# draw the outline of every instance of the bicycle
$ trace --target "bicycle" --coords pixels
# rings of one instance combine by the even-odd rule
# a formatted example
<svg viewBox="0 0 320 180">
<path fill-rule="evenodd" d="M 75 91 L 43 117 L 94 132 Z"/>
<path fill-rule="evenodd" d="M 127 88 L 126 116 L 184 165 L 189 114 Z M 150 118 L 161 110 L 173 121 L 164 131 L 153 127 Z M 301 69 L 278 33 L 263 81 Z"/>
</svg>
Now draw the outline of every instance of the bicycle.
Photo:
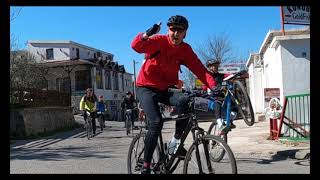
<svg viewBox="0 0 320 180">
<path fill-rule="evenodd" d="M 85 111 L 85 112 L 87 115 L 87 117 L 85 121 L 85 125 L 87 138 L 88 140 L 92 138 L 93 136 L 93 132 L 92 121 L 94 120 L 94 116 L 93 112 Z"/>
<path fill-rule="evenodd" d="M 131 132 L 133 136 L 133 129 L 134 127 L 132 126 L 132 122 L 131 118 L 132 120 L 132 116 L 133 110 L 131 109 L 126 109 L 125 114 L 125 119 L 126 133 L 127 137 Z"/>
<path fill-rule="evenodd" d="M 213 121 L 209 127 L 208 132 L 209 134 L 213 134 L 221 137 L 227 144 L 227 135 L 231 130 L 230 124 L 231 124 L 231 110 L 231 106 L 233 105 L 237 108 L 238 112 L 244 121 L 248 126 L 252 126 L 255 120 L 254 118 L 254 114 L 250 99 L 243 85 L 239 80 L 234 80 L 245 71 L 241 71 L 237 73 L 226 77 L 222 83 L 222 92 L 224 95 L 223 100 L 221 106 L 223 114 L 224 112 L 224 117 L 220 116 L 220 118 L 225 120 L 222 122 Z M 223 150 L 215 155 L 211 155 L 212 160 L 218 162 L 222 159 L 225 153 Z M 225 124 L 225 128 L 221 129 L 217 126 L 222 126 L 220 125 Z M 209 98 L 212 99 L 212 97 Z"/>
<path fill-rule="evenodd" d="M 224 141 L 219 137 L 212 135 L 208 135 L 206 131 L 198 126 L 198 121 L 196 115 L 196 108 L 197 93 L 188 92 L 190 100 L 189 107 L 190 111 L 187 113 L 174 118 L 170 118 L 162 119 L 166 122 L 171 120 L 188 119 L 188 123 L 181 137 L 181 142 L 174 154 L 169 154 L 167 147 L 167 143 L 163 143 L 162 133 L 160 133 L 151 164 L 151 171 L 155 174 L 170 174 L 174 172 L 181 160 L 184 160 L 183 169 L 183 174 L 198 173 L 200 174 L 205 173 L 231 173 L 236 174 L 237 170 L 236 161 L 232 151 L 225 141 Z M 141 127 L 139 132 L 133 139 L 129 148 L 127 160 L 127 170 L 129 174 L 136 173 L 140 173 L 143 165 L 144 145 L 144 141 L 146 133 L 144 129 L 146 127 Z M 224 162 L 214 163 L 210 162 L 210 151 L 214 151 L 216 147 L 223 148 L 226 152 L 227 156 L 225 156 Z M 192 136 L 192 144 L 186 154 L 185 158 L 179 156 L 179 152 L 183 149 L 183 144 L 191 130 Z"/>
</svg>

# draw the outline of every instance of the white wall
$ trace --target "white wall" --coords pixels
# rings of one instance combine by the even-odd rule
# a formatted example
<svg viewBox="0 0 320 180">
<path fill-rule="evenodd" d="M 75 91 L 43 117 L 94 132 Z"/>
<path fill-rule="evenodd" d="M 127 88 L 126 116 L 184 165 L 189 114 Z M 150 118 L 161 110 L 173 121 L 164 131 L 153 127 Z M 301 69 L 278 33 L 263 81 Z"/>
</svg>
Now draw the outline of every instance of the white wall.
<svg viewBox="0 0 320 180">
<path fill-rule="evenodd" d="M 65 60 L 70 59 L 70 48 L 64 44 L 46 44 L 40 43 L 42 44 L 35 43 L 31 43 L 33 44 L 28 44 L 28 51 L 34 54 L 37 60 L 42 60 L 40 53 L 41 54 L 42 54 L 44 58 L 46 58 L 46 49 L 50 49 L 53 48 L 54 58 L 54 60 Z M 47 59 L 43 59 L 45 60 Z"/>
<path fill-rule="evenodd" d="M 278 47 L 274 48 L 268 48 L 265 53 L 264 56 L 263 61 L 264 59 L 264 77 L 263 88 L 279 88 L 280 90 L 280 102 L 283 102 L 283 84 L 281 56 L 281 49 L 279 45 Z M 263 94 L 263 101 L 264 99 L 264 92 Z"/>
<path fill-rule="evenodd" d="M 256 68 L 254 69 L 254 73 L 255 79 L 254 77 L 255 94 L 255 113 L 263 113 L 264 111 L 264 94 L 262 81 L 263 71 L 262 67 L 260 68 Z"/>
<path fill-rule="evenodd" d="M 43 54 L 43 57 L 46 57 L 46 49 L 50 49 L 53 48 L 54 54 L 54 60 L 67 60 L 71 59 L 76 58 L 76 48 L 80 49 L 79 50 L 79 57 L 82 59 L 87 59 L 94 58 L 94 53 L 96 53 L 96 58 L 98 50 L 94 50 L 80 46 L 68 43 L 31 43 L 33 44 L 28 44 L 28 50 L 35 55 L 37 59 L 42 59 L 40 55 L 38 54 Z M 108 54 L 98 51 L 101 52 L 102 57 L 104 61 L 108 55 Z M 89 54 L 87 53 L 90 52 Z"/>
<path fill-rule="evenodd" d="M 280 44 L 282 48 L 281 52 L 283 65 L 282 68 L 284 83 L 284 95 L 290 95 L 295 94 L 304 93 L 310 90 L 310 39 L 298 39 L 300 40 L 281 41 Z M 306 52 L 306 57 L 302 57 L 302 52 Z"/>
</svg>

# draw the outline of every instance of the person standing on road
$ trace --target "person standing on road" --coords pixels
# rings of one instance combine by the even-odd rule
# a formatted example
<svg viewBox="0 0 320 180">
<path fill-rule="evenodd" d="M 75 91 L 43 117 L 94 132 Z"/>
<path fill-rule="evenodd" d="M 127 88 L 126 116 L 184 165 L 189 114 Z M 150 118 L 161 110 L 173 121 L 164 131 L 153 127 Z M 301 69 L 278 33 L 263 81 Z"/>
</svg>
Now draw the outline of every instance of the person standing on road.
<svg viewBox="0 0 320 180">
<path fill-rule="evenodd" d="M 90 112 L 91 116 L 93 116 L 92 122 L 93 134 L 97 133 L 96 132 L 96 124 L 95 120 L 96 114 L 97 104 L 98 100 L 96 96 L 93 92 L 93 89 L 91 88 L 87 88 L 86 93 L 81 99 L 80 102 L 80 112 L 81 110 L 85 121 L 87 120 L 87 115 L 86 111 Z"/>
<path fill-rule="evenodd" d="M 140 102 L 146 115 L 148 123 L 148 131 L 146 135 L 143 167 L 141 173 L 146 174 L 150 173 L 150 164 L 157 142 L 158 137 L 162 129 L 163 123 L 158 103 L 160 102 L 167 105 L 176 106 L 178 113 L 182 114 L 188 110 L 188 97 L 180 93 L 168 92 L 168 88 L 178 84 L 178 76 L 180 65 L 184 65 L 190 69 L 197 77 L 209 87 L 213 89 L 216 85 L 216 82 L 194 52 L 189 44 L 185 43 L 183 40 L 186 36 L 187 30 L 189 26 L 188 21 L 185 17 L 178 15 L 169 18 L 167 23 L 168 31 L 168 35 L 158 35 L 161 23 L 155 24 L 144 33 L 139 33 L 132 41 L 131 46 L 136 52 L 145 54 L 145 60 L 141 68 L 136 82 L 137 88 L 137 95 Z M 185 119 L 176 121 L 176 131 L 173 138 L 177 140 L 180 138 L 188 122 Z M 186 150 L 182 148 L 181 152 L 175 152 L 183 156 L 186 154 Z"/>
</svg>

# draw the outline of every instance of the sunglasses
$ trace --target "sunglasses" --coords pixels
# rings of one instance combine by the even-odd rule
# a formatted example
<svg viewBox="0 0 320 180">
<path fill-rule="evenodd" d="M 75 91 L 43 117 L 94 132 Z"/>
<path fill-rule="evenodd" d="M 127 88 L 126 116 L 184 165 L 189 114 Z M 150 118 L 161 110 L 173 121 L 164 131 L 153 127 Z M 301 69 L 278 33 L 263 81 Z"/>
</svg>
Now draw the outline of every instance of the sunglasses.
<svg viewBox="0 0 320 180">
<path fill-rule="evenodd" d="M 185 29 L 184 28 L 174 27 L 170 27 L 169 30 L 173 32 L 177 32 L 176 31 L 179 33 L 181 33 L 185 31 Z"/>
</svg>

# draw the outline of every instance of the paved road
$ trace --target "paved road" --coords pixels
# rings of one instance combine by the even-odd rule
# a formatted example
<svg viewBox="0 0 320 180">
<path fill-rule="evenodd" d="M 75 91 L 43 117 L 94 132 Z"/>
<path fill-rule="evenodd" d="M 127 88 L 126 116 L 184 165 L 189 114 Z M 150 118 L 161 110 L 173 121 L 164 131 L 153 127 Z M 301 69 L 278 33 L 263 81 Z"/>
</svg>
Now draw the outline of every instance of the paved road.
<svg viewBox="0 0 320 180">
<path fill-rule="evenodd" d="M 106 121 L 107 129 L 101 133 L 97 130 L 98 134 L 91 140 L 87 140 L 84 129 L 76 129 L 68 132 L 60 133 L 49 137 L 33 140 L 20 140 L 10 145 L 10 174 L 33 173 L 39 174 L 46 173 L 53 174 L 57 173 L 68 174 L 126 174 L 126 160 L 128 148 L 131 141 L 132 137 L 126 136 L 123 126 L 123 122 Z M 235 137 L 236 130 L 233 138 L 230 133 L 229 143 L 236 156 L 238 169 L 238 173 L 259 174 L 279 173 L 283 174 L 300 173 L 306 174 L 310 173 L 310 165 L 309 161 L 303 160 L 298 160 L 291 157 L 289 152 L 291 148 L 288 148 L 283 151 L 277 151 L 278 155 L 268 150 L 269 153 L 253 153 L 253 151 L 246 151 L 240 148 L 239 143 L 248 148 L 248 146 Z M 169 122 L 164 125 L 164 139 L 169 140 L 174 131 L 174 122 Z M 181 173 L 182 165 L 179 165 L 176 173 Z M 208 127 L 208 123 L 200 123 L 200 126 Z M 76 120 L 82 123 L 82 119 L 77 116 Z M 236 129 L 242 129 L 239 125 Z M 260 143 L 258 141 L 250 143 Z"/>
</svg>

